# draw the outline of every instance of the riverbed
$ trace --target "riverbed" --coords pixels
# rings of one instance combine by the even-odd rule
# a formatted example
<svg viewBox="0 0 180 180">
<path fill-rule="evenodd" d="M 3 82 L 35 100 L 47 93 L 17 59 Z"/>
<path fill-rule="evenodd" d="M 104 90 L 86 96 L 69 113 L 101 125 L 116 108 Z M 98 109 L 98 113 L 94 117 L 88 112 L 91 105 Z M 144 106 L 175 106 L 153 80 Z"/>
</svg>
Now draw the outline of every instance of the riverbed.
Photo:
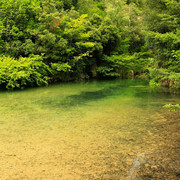
<svg viewBox="0 0 180 180">
<path fill-rule="evenodd" d="M 112 179 L 122 180 L 127 179 L 165 179 L 174 180 L 180 178 L 180 114 L 177 112 L 170 112 L 161 106 L 169 103 L 174 104 L 180 103 L 180 96 L 169 92 L 168 89 L 160 88 L 150 88 L 147 83 L 141 80 L 113 80 L 111 81 L 97 81 L 69 83 L 63 83 L 46 87 L 33 88 L 17 91 L 0 91 L 0 179 L 4 180 L 25 179 L 37 179 L 48 180 L 61 179 L 65 180 Z"/>
</svg>

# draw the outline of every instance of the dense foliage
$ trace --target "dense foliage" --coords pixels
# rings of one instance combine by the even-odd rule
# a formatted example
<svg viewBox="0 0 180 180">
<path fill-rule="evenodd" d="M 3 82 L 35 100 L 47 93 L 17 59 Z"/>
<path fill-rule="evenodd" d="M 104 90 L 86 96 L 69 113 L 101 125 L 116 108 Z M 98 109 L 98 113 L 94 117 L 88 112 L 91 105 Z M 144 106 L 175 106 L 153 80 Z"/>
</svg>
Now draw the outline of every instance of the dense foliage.
<svg viewBox="0 0 180 180">
<path fill-rule="evenodd" d="M 164 85 L 170 87 L 180 88 L 180 25 L 180 3 L 176 0 L 152 0 L 150 1 L 142 0 L 44 0 L 0 0 L 0 85 L 7 88 L 19 88 L 27 86 L 38 86 L 52 82 L 76 80 L 95 78 L 131 78 L 143 76 L 151 79 L 151 85 Z"/>
<path fill-rule="evenodd" d="M 14 59 L 9 57 L 0 57 L 0 78 L 1 86 L 4 86 L 9 89 L 18 88 L 22 88 L 26 86 L 34 86 L 38 85 L 39 86 L 44 85 L 48 83 L 48 75 L 51 71 L 49 67 L 44 63 L 42 62 L 43 58 L 37 55 L 35 56 L 31 56 L 27 58 L 23 58 L 21 57 L 17 60 Z"/>
</svg>

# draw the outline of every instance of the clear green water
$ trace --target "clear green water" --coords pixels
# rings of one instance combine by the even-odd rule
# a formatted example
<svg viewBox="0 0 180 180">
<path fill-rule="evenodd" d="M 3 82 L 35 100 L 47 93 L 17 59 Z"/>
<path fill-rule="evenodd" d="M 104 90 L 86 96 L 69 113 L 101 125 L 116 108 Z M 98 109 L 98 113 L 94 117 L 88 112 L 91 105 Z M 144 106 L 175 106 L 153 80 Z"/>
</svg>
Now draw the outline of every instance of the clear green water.
<svg viewBox="0 0 180 180">
<path fill-rule="evenodd" d="M 77 83 L 70 83 L 32 89 L 27 89 L 22 91 L 4 92 L 0 92 L 0 164 L 0 179 L 85 179 L 122 179 L 127 177 L 130 170 L 137 155 L 141 153 L 152 154 L 155 150 L 159 148 L 158 143 L 163 142 L 163 138 L 158 134 L 164 134 L 161 123 L 167 120 L 162 114 L 162 106 L 167 103 L 180 103 L 180 96 L 170 94 L 167 90 L 149 88 L 144 82 L 136 80 L 127 81 L 121 81 L 100 81 Z"/>
</svg>

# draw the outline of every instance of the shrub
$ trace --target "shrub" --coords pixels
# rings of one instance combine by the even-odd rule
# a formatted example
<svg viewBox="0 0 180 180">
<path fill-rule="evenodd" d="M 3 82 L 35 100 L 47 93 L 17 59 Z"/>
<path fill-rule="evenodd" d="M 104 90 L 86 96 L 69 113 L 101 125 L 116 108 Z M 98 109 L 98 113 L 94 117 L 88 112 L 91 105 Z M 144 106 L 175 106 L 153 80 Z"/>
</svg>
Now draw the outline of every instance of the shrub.
<svg viewBox="0 0 180 180">
<path fill-rule="evenodd" d="M 24 58 L 25 57 L 21 57 L 17 60 L 13 58 L 4 56 L 0 58 L 0 86 L 4 86 L 8 89 L 21 88 L 23 88 L 27 86 L 40 86 L 48 84 L 49 79 L 48 75 L 51 71 L 48 65 L 46 65 L 42 60 L 44 59 L 40 56 L 36 55 L 37 56 L 33 55 L 32 56 Z"/>
<path fill-rule="evenodd" d="M 170 112 L 175 111 L 180 109 L 180 105 L 178 104 L 173 105 L 171 104 L 167 104 L 162 107 L 164 108 L 168 108 L 168 109 Z"/>
<path fill-rule="evenodd" d="M 180 89 L 180 73 L 178 73 L 171 71 L 167 69 L 159 68 L 148 68 L 147 71 L 148 69 L 148 73 L 150 80 L 150 85 L 159 85 L 175 89 Z"/>
</svg>

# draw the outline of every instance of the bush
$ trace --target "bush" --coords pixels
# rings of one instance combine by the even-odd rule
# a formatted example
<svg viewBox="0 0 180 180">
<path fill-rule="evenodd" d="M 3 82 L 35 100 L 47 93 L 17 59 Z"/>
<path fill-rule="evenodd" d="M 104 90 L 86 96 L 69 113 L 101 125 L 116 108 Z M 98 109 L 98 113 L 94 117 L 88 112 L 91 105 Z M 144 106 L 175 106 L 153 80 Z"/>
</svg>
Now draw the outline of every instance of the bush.
<svg viewBox="0 0 180 180">
<path fill-rule="evenodd" d="M 153 86 L 153 85 L 156 86 L 162 85 L 160 86 L 168 87 L 174 89 L 180 89 L 180 73 L 178 73 L 171 71 L 167 69 L 159 68 L 148 68 L 148 73 L 150 81 L 150 85 Z"/>
<path fill-rule="evenodd" d="M 115 77 L 126 78 L 132 78 L 135 76 L 133 75 L 138 75 L 142 73 L 144 68 L 148 63 L 149 62 L 147 59 L 147 58 L 149 54 L 147 52 L 144 52 L 140 53 L 135 53 L 131 55 L 129 54 L 115 55 L 109 55 L 111 56 L 104 55 L 101 61 L 101 63 L 99 67 L 97 69 L 99 76 L 104 77 L 112 77 L 117 78 Z"/>
<path fill-rule="evenodd" d="M 180 109 L 180 105 L 178 104 L 173 105 L 171 104 L 167 104 L 162 107 L 164 108 L 168 108 L 168 109 L 170 112 L 175 111 Z"/>
<path fill-rule="evenodd" d="M 42 62 L 43 58 L 41 56 L 35 55 L 37 56 L 33 55 L 32 56 L 24 58 L 25 57 L 21 57 L 17 60 L 13 58 L 4 56 L 0 58 L 0 86 L 4 86 L 8 89 L 21 88 L 23 88 L 27 86 L 40 86 L 48 84 L 49 79 L 48 75 L 51 71 L 49 67 L 49 66 Z"/>
</svg>

